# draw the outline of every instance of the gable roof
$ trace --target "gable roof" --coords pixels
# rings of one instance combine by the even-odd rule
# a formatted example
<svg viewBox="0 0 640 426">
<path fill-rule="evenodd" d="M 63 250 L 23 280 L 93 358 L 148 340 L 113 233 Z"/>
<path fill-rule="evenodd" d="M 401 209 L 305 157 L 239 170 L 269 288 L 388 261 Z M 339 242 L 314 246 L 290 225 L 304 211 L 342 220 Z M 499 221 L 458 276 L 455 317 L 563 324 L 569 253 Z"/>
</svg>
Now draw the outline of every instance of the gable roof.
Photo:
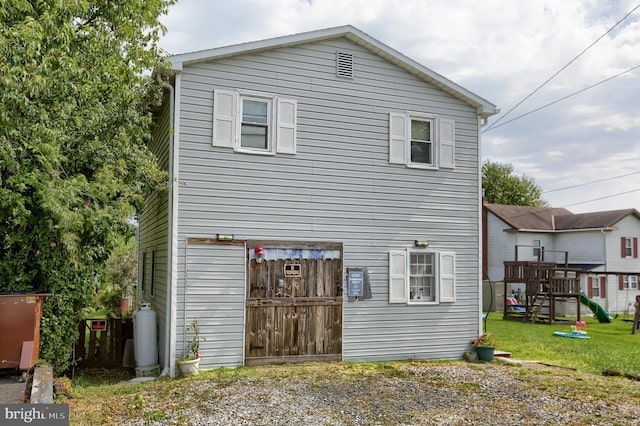
<svg viewBox="0 0 640 426">
<path fill-rule="evenodd" d="M 525 206 L 519 206 L 496 204 L 485 204 L 486 208 L 514 229 L 519 230 L 525 229 L 546 230 L 552 230 L 555 228 L 554 223 L 556 216 L 571 215 L 572 213 L 566 209 L 562 208 L 537 207 Z"/>
<path fill-rule="evenodd" d="M 497 204 L 484 204 L 485 208 L 490 211 L 515 230 L 561 231 L 566 230 L 611 228 L 627 216 L 633 215 L 640 219 L 640 212 L 633 208 L 618 210 L 575 214 L 564 208 L 517 206 Z"/>
<path fill-rule="evenodd" d="M 585 213 L 573 213 L 564 208 L 542 207 L 510 206 L 503 204 L 485 204 L 485 208 L 497 216 L 514 230 L 559 231 L 564 231 L 574 229 L 594 229 L 611 228 L 627 216 L 633 215 L 640 219 L 640 212 L 635 209 L 612 210 L 599 212 Z"/>
<path fill-rule="evenodd" d="M 441 75 L 427 68 L 352 26 L 343 26 L 285 36 L 199 51 L 174 55 L 167 58 L 171 64 L 170 71 L 179 72 L 183 69 L 184 65 L 238 55 L 313 42 L 344 37 L 353 42 L 368 49 L 372 52 L 397 65 L 427 82 L 432 84 L 455 97 L 476 108 L 479 115 L 485 118 L 499 112 L 494 104 L 454 83 Z"/>
<path fill-rule="evenodd" d="M 569 216 L 563 216 L 556 218 L 556 229 L 579 229 L 602 228 L 612 227 L 629 215 L 634 215 L 640 219 L 640 213 L 635 209 L 624 209 L 620 210 L 606 211 L 578 214 L 573 214 Z"/>
</svg>

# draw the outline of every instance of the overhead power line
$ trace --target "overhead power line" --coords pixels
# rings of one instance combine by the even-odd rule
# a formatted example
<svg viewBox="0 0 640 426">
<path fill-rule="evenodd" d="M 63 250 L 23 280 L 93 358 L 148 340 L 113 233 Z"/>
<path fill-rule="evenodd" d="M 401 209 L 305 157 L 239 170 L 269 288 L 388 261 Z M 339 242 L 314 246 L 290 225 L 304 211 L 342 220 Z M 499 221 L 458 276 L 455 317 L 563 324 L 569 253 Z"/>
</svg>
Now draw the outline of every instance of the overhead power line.
<svg viewBox="0 0 640 426">
<path fill-rule="evenodd" d="M 640 3 L 629 12 L 604 33 L 588 46 L 584 49 L 564 66 L 546 80 L 509 110 L 498 118 L 495 122 L 482 132 L 483 133 L 491 130 L 496 127 L 501 120 L 505 118 L 514 110 L 532 96 L 539 90 L 547 84 L 554 78 L 567 68 L 574 62 L 614 29 L 625 20 L 640 7 Z M 517 118 L 519 118 L 526 115 L 522 115 Z"/>
<path fill-rule="evenodd" d="M 548 193 L 560 191 L 574 188 L 593 184 L 616 179 L 630 176 L 640 174 L 640 171 L 634 172 L 622 175 L 605 178 L 592 181 L 573 185 L 554 189 L 542 191 L 542 193 Z"/>
<path fill-rule="evenodd" d="M 636 189 L 627 191 L 615 194 L 613 194 L 601 197 L 588 200 L 574 203 L 563 206 L 564 208 L 576 205 L 583 204 L 595 201 L 603 200 L 604 199 L 611 198 L 635 192 L 640 191 L 640 187 Z"/>
<path fill-rule="evenodd" d="M 502 123 L 486 129 L 482 133 L 498 128 L 517 120 L 524 117 L 532 114 L 569 98 L 595 87 L 634 70 L 640 68 L 640 65 L 637 65 L 622 72 L 607 78 L 601 81 L 558 99 L 528 112 L 520 115 L 512 119 Z"/>
</svg>

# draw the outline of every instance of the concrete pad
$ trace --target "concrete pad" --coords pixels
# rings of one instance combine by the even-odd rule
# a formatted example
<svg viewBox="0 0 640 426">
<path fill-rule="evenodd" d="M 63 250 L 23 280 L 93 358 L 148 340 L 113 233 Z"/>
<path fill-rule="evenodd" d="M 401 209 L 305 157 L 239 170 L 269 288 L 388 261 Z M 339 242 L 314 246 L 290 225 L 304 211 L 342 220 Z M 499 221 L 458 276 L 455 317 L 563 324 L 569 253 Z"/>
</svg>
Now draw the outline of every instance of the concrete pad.
<svg viewBox="0 0 640 426">
<path fill-rule="evenodd" d="M 22 398 L 25 396 L 26 384 L 22 379 L 21 373 L 11 370 L 8 372 L 0 370 L 0 404 L 8 404 L 23 403 Z"/>
</svg>

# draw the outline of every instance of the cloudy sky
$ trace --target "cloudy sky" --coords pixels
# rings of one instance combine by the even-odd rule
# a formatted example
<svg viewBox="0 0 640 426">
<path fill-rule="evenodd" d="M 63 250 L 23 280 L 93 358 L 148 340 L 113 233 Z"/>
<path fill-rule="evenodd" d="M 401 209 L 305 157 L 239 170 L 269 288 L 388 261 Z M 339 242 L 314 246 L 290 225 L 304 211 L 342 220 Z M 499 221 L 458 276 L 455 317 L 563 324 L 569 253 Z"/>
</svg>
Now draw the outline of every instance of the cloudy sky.
<svg viewBox="0 0 640 426">
<path fill-rule="evenodd" d="M 530 176 L 545 191 L 542 197 L 555 207 L 565 207 L 576 213 L 640 207 L 640 0 L 350 0 L 180 0 L 162 20 L 168 30 L 160 45 L 170 54 L 182 53 L 349 24 L 495 104 L 502 110 L 484 129 L 482 140 L 483 159 L 512 164 L 517 174 Z M 543 84 L 561 69 L 558 75 Z M 616 26 L 631 11 L 630 15 Z"/>
</svg>

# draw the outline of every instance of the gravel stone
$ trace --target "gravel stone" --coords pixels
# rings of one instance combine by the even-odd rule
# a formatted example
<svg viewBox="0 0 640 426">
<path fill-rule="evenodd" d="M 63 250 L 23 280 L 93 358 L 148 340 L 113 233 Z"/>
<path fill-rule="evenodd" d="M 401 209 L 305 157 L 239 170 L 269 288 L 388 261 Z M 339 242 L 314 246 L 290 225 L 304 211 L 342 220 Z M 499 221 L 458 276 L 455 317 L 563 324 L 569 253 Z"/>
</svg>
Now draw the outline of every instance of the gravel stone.
<svg viewBox="0 0 640 426">
<path fill-rule="evenodd" d="M 198 391 L 183 397 L 175 408 L 164 407 L 167 417 L 161 420 L 145 419 L 127 423 L 133 425 L 162 425 L 177 424 L 200 425 L 300 425 L 311 426 L 342 425 L 468 425 L 472 424 L 503 425 L 640 425 L 640 407 L 636 405 L 640 391 L 640 383 L 635 389 L 635 399 L 628 401 L 606 397 L 606 386 L 616 386 L 614 379 L 535 364 L 517 367 L 494 363 L 471 364 L 463 363 L 407 363 L 399 377 L 378 374 L 344 376 L 300 375 L 289 377 L 242 378 L 228 383 L 212 380 L 195 381 Z M 579 385 L 585 381 L 601 381 L 602 395 L 584 395 Z M 145 395 L 148 411 L 161 409 L 161 403 L 154 405 L 152 395 Z"/>
</svg>

